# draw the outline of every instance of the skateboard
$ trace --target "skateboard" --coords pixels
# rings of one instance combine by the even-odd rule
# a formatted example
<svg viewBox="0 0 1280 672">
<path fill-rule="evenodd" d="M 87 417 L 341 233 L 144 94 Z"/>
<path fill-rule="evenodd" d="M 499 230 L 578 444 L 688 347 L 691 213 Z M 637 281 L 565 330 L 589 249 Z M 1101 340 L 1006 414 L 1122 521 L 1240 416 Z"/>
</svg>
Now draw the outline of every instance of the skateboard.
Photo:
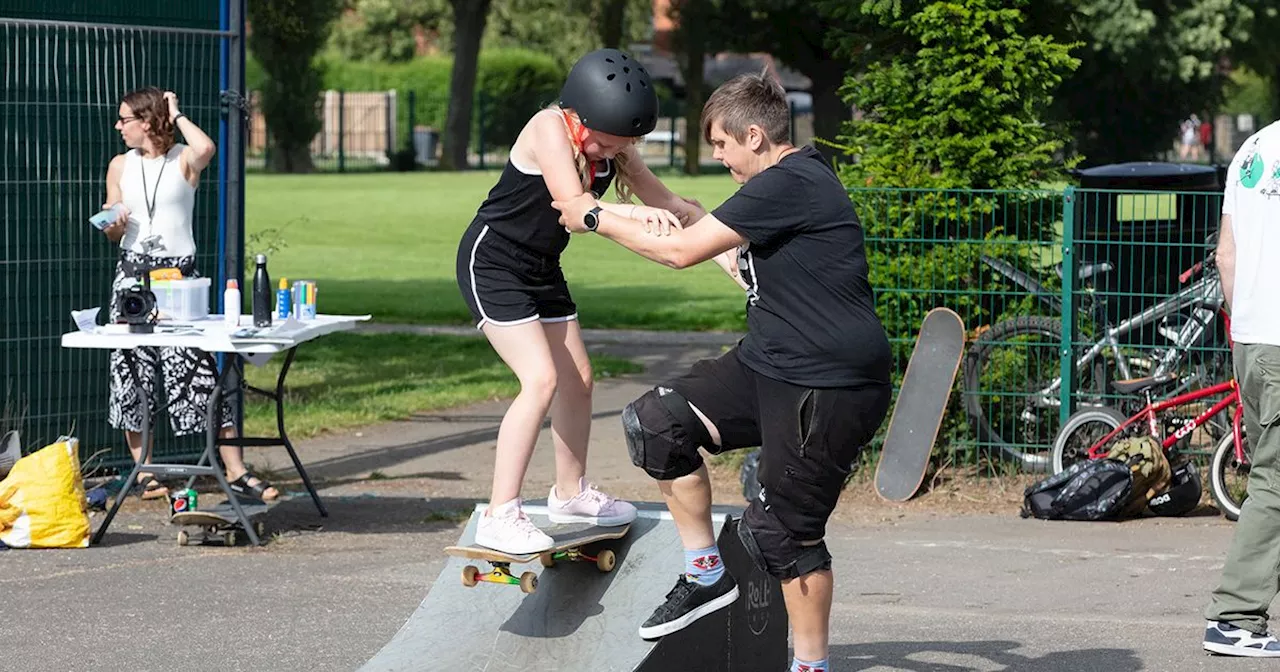
<svg viewBox="0 0 1280 672">
<path fill-rule="evenodd" d="M 212 508 L 180 512 L 171 516 L 170 524 L 185 527 L 199 527 L 201 534 L 200 543 L 206 542 L 211 538 L 220 538 L 225 546 L 235 546 L 238 534 L 244 531 L 240 521 L 229 503 L 225 501 Z M 264 537 L 265 525 L 261 519 L 269 507 L 264 503 L 251 503 L 241 500 L 240 506 L 253 525 L 254 532 L 260 540 Z M 193 540 L 187 529 L 180 529 L 177 536 L 178 546 L 187 546 Z"/>
<path fill-rule="evenodd" d="M 886 500 L 899 502 L 909 500 L 920 488 L 963 354 L 965 336 L 963 320 L 954 312 L 945 308 L 935 308 L 928 313 L 923 322 L 901 386 L 885 438 L 875 477 L 877 493 Z"/>
<path fill-rule="evenodd" d="M 519 586 L 522 592 L 529 594 L 536 592 L 538 580 L 536 572 L 526 571 L 518 578 L 512 574 L 510 568 L 512 564 L 526 564 L 537 560 L 544 567 L 549 568 L 561 561 L 576 562 L 585 561 L 595 563 L 600 572 L 611 572 L 616 564 L 616 555 L 612 550 L 602 549 L 594 556 L 584 552 L 583 547 L 597 542 L 622 538 L 629 532 L 630 524 L 612 527 L 604 527 L 583 523 L 553 525 L 542 530 L 554 540 L 554 546 L 546 551 L 524 554 L 508 554 L 476 544 L 446 547 L 445 552 L 449 555 L 488 562 L 492 569 L 485 573 L 473 565 L 464 566 L 462 574 L 462 583 L 468 587 L 473 587 L 482 582 Z"/>
</svg>

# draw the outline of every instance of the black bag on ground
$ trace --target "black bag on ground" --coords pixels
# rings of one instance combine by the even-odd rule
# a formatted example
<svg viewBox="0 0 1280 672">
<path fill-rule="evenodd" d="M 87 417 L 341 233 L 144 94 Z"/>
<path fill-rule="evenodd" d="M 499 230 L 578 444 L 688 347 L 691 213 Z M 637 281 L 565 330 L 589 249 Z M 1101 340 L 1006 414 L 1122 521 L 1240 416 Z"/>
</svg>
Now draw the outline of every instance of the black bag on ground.
<svg viewBox="0 0 1280 672">
<path fill-rule="evenodd" d="M 1097 459 L 1080 462 L 1027 488 L 1024 493 L 1024 501 L 1020 514 L 1022 518 L 1032 517 L 1049 520 L 1106 520 L 1116 518 L 1125 508 L 1133 487 L 1133 477 L 1129 467 L 1117 460 Z"/>
</svg>

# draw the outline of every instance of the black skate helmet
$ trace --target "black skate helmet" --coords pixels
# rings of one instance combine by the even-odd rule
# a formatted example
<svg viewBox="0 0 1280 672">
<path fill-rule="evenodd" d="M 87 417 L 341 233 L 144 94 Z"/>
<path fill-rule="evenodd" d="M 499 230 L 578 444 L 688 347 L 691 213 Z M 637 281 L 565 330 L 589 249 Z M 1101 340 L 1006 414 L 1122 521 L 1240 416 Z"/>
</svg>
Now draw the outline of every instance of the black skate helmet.
<svg viewBox="0 0 1280 672">
<path fill-rule="evenodd" d="M 1191 512 L 1197 507 L 1201 497 L 1202 485 L 1198 469 L 1194 463 L 1187 461 L 1173 469 L 1169 488 L 1150 499 L 1148 505 L 1153 514 L 1164 516 L 1180 516 Z"/>
<path fill-rule="evenodd" d="M 574 109 L 585 127 L 597 131 L 623 137 L 637 137 L 649 134 L 657 125 L 658 99 L 648 73 L 641 63 L 617 49 L 606 48 L 591 52 L 579 59 L 570 72 L 560 93 L 559 107 Z"/>
</svg>

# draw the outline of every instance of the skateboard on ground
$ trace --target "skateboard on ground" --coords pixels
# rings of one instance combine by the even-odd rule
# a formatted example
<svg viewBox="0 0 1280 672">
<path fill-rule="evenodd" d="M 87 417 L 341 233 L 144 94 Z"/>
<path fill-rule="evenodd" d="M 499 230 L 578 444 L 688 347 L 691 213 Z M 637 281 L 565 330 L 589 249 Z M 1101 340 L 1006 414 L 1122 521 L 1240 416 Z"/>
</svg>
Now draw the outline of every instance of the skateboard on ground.
<svg viewBox="0 0 1280 672">
<path fill-rule="evenodd" d="M 963 354 L 965 336 L 963 320 L 954 312 L 945 308 L 935 308 L 925 317 L 899 391 L 876 471 L 876 491 L 885 500 L 901 502 L 912 498 L 920 488 Z"/>
<path fill-rule="evenodd" d="M 481 582 L 487 582 L 510 585 L 518 585 L 523 593 L 534 593 L 537 587 L 537 575 L 531 571 L 526 571 L 517 578 L 511 573 L 510 566 L 514 564 L 526 564 L 537 560 L 545 567 L 550 568 L 560 561 L 578 562 L 582 561 L 593 562 L 601 572 L 611 572 L 616 564 L 616 555 L 612 550 L 602 549 L 594 556 L 584 552 L 583 547 L 597 542 L 622 538 L 629 532 L 630 524 L 620 526 L 604 527 L 583 523 L 553 525 L 542 530 L 553 538 L 554 545 L 550 549 L 538 553 L 520 554 L 508 554 L 476 544 L 446 547 L 445 552 L 449 555 L 488 562 L 492 569 L 485 573 L 472 564 L 463 568 L 462 581 L 465 586 L 472 587 Z"/>
<path fill-rule="evenodd" d="M 206 542 L 211 538 L 220 538 L 225 546 L 235 546 L 238 534 L 244 532 L 241 522 L 237 517 L 229 502 L 225 501 L 211 508 L 180 512 L 171 516 L 170 524 L 181 526 L 177 536 L 178 545 L 185 546 L 191 542 L 192 538 L 186 527 L 198 527 L 201 534 L 200 543 Z M 255 501 L 240 500 L 240 506 L 254 527 L 254 531 L 260 540 L 264 538 L 265 526 L 261 518 L 269 508 L 267 504 Z"/>
</svg>

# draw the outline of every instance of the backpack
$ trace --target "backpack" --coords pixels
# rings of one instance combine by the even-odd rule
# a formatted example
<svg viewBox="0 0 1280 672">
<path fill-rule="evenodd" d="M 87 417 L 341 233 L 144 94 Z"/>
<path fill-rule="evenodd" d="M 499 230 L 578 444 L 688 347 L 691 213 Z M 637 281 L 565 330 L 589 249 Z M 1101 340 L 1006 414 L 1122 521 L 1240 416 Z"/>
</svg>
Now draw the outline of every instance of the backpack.
<svg viewBox="0 0 1280 672">
<path fill-rule="evenodd" d="M 1172 482 L 1172 471 L 1160 445 L 1151 436 L 1138 436 L 1123 439 L 1117 442 L 1107 454 L 1107 459 L 1117 460 L 1129 467 L 1133 477 L 1132 494 L 1121 513 L 1121 517 L 1141 515 L 1152 498 L 1168 489 Z"/>
<path fill-rule="evenodd" d="M 1032 517 L 1048 520 L 1105 520 L 1117 518 L 1128 503 L 1133 492 L 1133 474 L 1123 462 L 1106 458 L 1079 462 L 1065 470 L 1028 487 L 1024 493 L 1024 501 L 1020 514 L 1024 518 Z"/>
</svg>

